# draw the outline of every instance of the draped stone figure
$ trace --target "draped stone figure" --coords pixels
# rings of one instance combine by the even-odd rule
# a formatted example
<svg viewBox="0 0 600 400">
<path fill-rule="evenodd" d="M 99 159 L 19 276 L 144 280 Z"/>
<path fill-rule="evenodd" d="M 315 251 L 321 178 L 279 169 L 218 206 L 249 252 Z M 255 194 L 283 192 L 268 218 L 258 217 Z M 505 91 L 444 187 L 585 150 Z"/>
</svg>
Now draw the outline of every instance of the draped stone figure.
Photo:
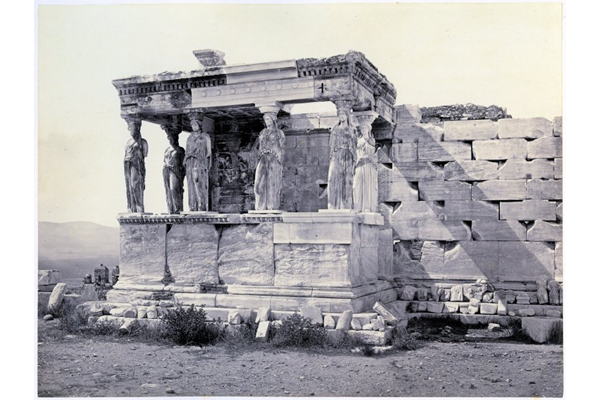
<svg viewBox="0 0 600 400">
<path fill-rule="evenodd" d="M 266 127 L 260 132 L 258 140 L 258 163 L 256 168 L 254 189 L 255 195 L 255 210 L 278 210 L 281 202 L 280 194 L 282 186 L 283 172 L 283 152 L 285 140 L 284 132 L 277 127 L 277 117 L 275 112 L 269 112 L 264 114 L 264 119 Z"/>
<path fill-rule="evenodd" d="M 209 172 L 212 164 L 211 141 L 210 136 L 206 133 L 202 131 L 202 115 L 194 113 L 190 115 L 190 120 L 192 131 L 186 142 L 185 159 L 185 168 L 187 180 L 189 205 L 190 211 L 208 211 L 209 177 Z"/>
<path fill-rule="evenodd" d="M 169 125 L 163 125 L 162 127 L 167 134 L 170 145 L 165 151 L 164 155 L 163 178 L 165 188 L 168 210 L 170 214 L 176 214 L 183 211 L 183 198 L 184 190 L 185 168 L 184 162 L 185 150 L 179 144 L 179 135 L 181 131 L 180 127 Z"/>
<path fill-rule="evenodd" d="M 132 213 L 137 212 L 141 213 L 144 212 L 144 198 L 143 198 L 145 187 L 145 159 L 148 153 L 148 145 L 146 140 L 142 138 L 140 130 L 141 124 L 141 118 L 130 117 L 125 119 L 128 124 L 128 128 L 132 137 L 127 143 L 125 149 L 124 166 L 124 170 L 126 186 L 128 212 Z"/>
<path fill-rule="evenodd" d="M 353 209 L 353 187 L 354 171 L 356 163 L 356 146 L 355 129 L 350 120 L 350 107 L 338 107 L 337 113 L 340 121 L 332 128 L 329 141 L 330 153 L 330 161 L 328 175 L 328 209 Z"/>
<path fill-rule="evenodd" d="M 370 123 L 361 123 L 358 128 L 360 133 L 360 136 L 357 142 L 357 160 L 354 176 L 353 189 L 354 209 L 359 212 L 376 212 L 378 207 L 378 184 L 377 165 L 375 159 L 375 141 L 372 136 Z"/>
</svg>

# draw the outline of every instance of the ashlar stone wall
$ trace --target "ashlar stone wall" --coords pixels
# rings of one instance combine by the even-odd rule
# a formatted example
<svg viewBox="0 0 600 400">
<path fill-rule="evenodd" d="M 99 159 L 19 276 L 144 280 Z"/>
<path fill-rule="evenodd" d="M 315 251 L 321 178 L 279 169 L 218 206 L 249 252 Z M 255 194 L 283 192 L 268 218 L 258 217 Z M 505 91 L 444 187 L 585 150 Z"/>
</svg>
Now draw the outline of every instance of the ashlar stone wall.
<svg viewBox="0 0 600 400">
<path fill-rule="evenodd" d="M 386 218 L 381 237 L 391 237 L 393 244 L 393 275 L 407 279 L 488 280 L 492 282 L 531 282 L 542 276 L 562 281 L 562 121 L 559 116 L 552 121 L 542 118 L 456 121 L 435 123 L 420 123 L 420 112 L 417 106 L 397 106 L 397 122 L 391 142 L 379 149 L 379 189 L 380 211 Z"/>
</svg>

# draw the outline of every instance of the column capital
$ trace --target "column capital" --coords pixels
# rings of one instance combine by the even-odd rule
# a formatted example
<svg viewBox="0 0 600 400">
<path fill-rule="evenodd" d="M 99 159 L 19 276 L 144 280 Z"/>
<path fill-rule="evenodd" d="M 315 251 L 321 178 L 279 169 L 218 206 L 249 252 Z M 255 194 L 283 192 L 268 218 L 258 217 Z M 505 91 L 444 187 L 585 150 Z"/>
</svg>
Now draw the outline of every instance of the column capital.
<svg viewBox="0 0 600 400">
<path fill-rule="evenodd" d="M 360 111 L 358 112 L 354 112 L 353 115 L 357 123 L 361 125 L 366 124 L 371 125 L 378 117 L 379 115 L 380 114 L 374 111 Z"/>
<path fill-rule="evenodd" d="M 283 106 L 281 102 L 275 101 L 276 102 L 260 103 L 255 103 L 255 105 L 259 110 L 260 112 L 264 114 L 269 113 L 273 113 L 277 114 L 282 108 Z"/>
</svg>

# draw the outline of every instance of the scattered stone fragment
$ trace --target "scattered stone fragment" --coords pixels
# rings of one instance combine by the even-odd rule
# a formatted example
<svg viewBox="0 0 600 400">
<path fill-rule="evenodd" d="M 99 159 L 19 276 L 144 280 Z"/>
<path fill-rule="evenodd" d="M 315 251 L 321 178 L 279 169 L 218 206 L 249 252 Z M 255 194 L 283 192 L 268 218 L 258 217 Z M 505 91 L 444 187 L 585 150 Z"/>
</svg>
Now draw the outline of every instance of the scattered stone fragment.
<svg viewBox="0 0 600 400">
<path fill-rule="evenodd" d="M 557 310 L 547 310 L 545 313 L 545 315 L 549 317 L 560 318 L 562 317 L 562 315 L 561 311 Z"/>
<path fill-rule="evenodd" d="M 444 309 L 444 303 L 434 302 L 428 302 L 427 305 L 427 312 L 434 313 L 442 313 Z"/>
<path fill-rule="evenodd" d="M 432 300 L 438 302 L 436 301 L 440 301 L 444 294 L 444 288 L 441 287 L 434 284 L 431 287 L 431 292 Z"/>
<path fill-rule="evenodd" d="M 494 293 L 488 292 L 489 293 L 485 293 L 483 296 L 482 302 L 485 303 L 490 303 L 494 302 Z"/>
<path fill-rule="evenodd" d="M 146 317 L 149 319 L 154 319 L 158 318 L 158 312 L 156 306 L 149 306 L 146 313 Z"/>
<path fill-rule="evenodd" d="M 525 292 L 517 292 L 516 295 L 516 303 L 519 304 L 530 304 L 530 296 Z"/>
<path fill-rule="evenodd" d="M 466 284 L 462 285 L 463 287 L 463 295 L 469 300 L 473 299 L 482 300 L 483 296 L 487 289 L 487 284 L 475 283 L 477 284 Z"/>
<path fill-rule="evenodd" d="M 509 316 L 513 317 L 517 315 L 516 314 L 515 312 L 511 310 L 512 311 L 508 311 L 508 316 Z"/>
<path fill-rule="evenodd" d="M 332 315 L 326 315 L 324 319 L 324 327 L 328 329 L 334 329 L 336 325 L 335 319 L 334 319 Z"/>
<path fill-rule="evenodd" d="M 506 292 L 506 297 L 507 303 L 512 304 L 516 302 L 516 294 L 514 291 L 510 290 L 509 290 L 507 291 Z"/>
<path fill-rule="evenodd" d="M 505 299 L 498 299 L 497 308 L 498 315 L 503 315 L 501 316 L 507 315 L 507 303 Z"/>
<path fill-rule="evenodd" d="M 528 292 L 530 304 L 538 304 L 538 298 L 537 293 L 533 292 Z"/>
<path fill-rule="evenodd" d="M 238 307 L 238 309 L 237 310 L 241 318 L 242 322 L 251 321 L 252 319 L 253 311 L 250 309 L 249 309 L 242 307 Z"/>
<path fill-rule="evenodd" d="M 450 291 L 451 292 L 450 301 L 457 302 L 462 302 L 463 300 L 463 289 L 462 285 L 456 285 L 451 288 Z"/>
<path fill-rule="evenodd" d="M 444 307 L 443 312 L 446 313 L 455 313 L 459 311 L 459 305 L 457 304 L 448 303 L 444 303 Z"/>
<path fill-rule="evenodd" d="M 473 315 L 474 314 L 478 313 L 480 305 L 480 300 L 476 299 L 471 299 L 469 302 L 468 309 L 468 313 Z"/>
<path fill-rule="evenodd" d="M 232 325 L 237 325 L 241 324 L 242 320 L 240 313 L 236 310 L 232 310 L 228 312 L 227 322 Z"/>
<path fill-rule="evenodd" d="M 497 304 L 491 303 L 481 303 L 479 306 L 481 315 L 482 314 L 491 315 L 493 315 L 497 313 L 497 308 L 498 308 Z"/>
<path fill-rule="evenodd" d="M 522 322 L 522 327 L 525 333 L 533 340 L 538 343 L 544 343 L 548 341 L 551 332 L 557 323 L 562 329 L 562 319 L 548 318 L 523 318 L 521 322 Z"/>
<path fill-rule="evenodd" d="M 417 292 L 417 288 L 410 286 L 407 285 L 403 286 L 400 292 L 400 297 L 399 295 L 400 300 L 410 301 L 415 299 L 415 296 Z"/>
<path fill-rule="evenodd" d="M 535 315 L 535 311 L 532 309 L 519 309 L 519 315 L 522 317 L 531 317 Z"/>
<path fill-rule="evenodd" d="M 84 284 L 83 292 L 82 293 L 80 299 L 82 302 L 93 301 L 98 301 L 98 295 L 95 289 L 95 284 Z"/>
<path fill-rule="evenodd" d="M 385 323 L 383 320 L 379 319 L 375 319 L 371 320 L 372 329 L 378 331 L 383 328 L 384 330 L 385 328 Z"/>
<path fill-rule="evenodd" d="M 541 304 L 547 304 L 549 300 L 548 296 L 548 292 L 547 288 L 548 284 L 547 280 L 545 277 L 541 277 L 536 281 L 537 289 L 537 295 L 538 303 Z"/>
<path fill-rule="evenodd" d="M 451 289 L 449 289 L 445 288 L 444 290 L 443 288 L 443 292 L 441 296 L 440 301 L 451 301 L 452 296 L 452 292 Z M 462 300 L 462 286 L 461 288 L 461 292 L 460 294 Z"/>
<path fill-rule="evenodd" d="M 54 319 L 53 315 L 51 314 L 46 314 L 43 318 L 44 321 L 50 321 Z"/>
<path fill-rule="evenodd" d="M 389 307 L 377 301 L 373 307 L 374 311 L 381 316 L 387 321 L 393 322 L 401 319 L 401 316 L 397 313 L 395 309 L 391 307 Z"/>
<path fill-rule="evenodd" d="M 429 290 L 426 288 L 419 288 L 417 291 L 417 299 L 420 301 L 426 301 L 428 300 Z"/>
<path fill-rule="evenodd" d="M 427 303 L 425 302 L 418 302 L 418 312 L 426 312 L 427 310 Z"/>
<path fill-rule="evenodd" d="M 353 318 L 353 313 L 351 310 L 347 310 L 342 313 L 342 314 L 339 319 L 336 326 L 335 327 L 336 330 L 340 330 L 345 331 L 349 330 L 351 322 Z"/>
<path fill-rule="evenodd" d="M 258 310 L 255 321 L 257 323 L 264 321 L 269 321 L 271 316 L 271 309 L 268 307 L 260 307 Z"/>
<path fill-rule="evenodd" d="M 137 309 L 137 319 L 142 319 L 146 317 L 147 309 L 147 307 L 142 306 L 138 306 Z"/>
<path fill-rule="evenodd" d="M 258 326 L 256 334 L 256 340 L 263 342 L 267 342 L 271 324 L 271 322 L 269 321 L 259 321 Z"/>
<path fill-rule="evenodd" d="M 117 317 L 132 318 L 136 318 L 137 316 L 137 312 L 135 308 L 133 307 L 117 307 L 110 310 L 110 315 Z"/>
<path fill-rule="evenodd" d="M 170 388 L 167 388 L 166 391 L 167 394 L 175 394 L 175 390 Z"/>
<path fill-rule="evenodd" d="M 561 304 L 560 297 L 560 286 L 558 282 L 554 280 L 549 280 L 547 284 L 549 291 L 548 299 L 550 304 L 555 305 L 557 305 Z"/>
<path fill-rule="evenodd" d="M 120 326 L 119 331 L 119 332 L 124 334 L 126 333 L 130 333 L 132 328 L 134 327 L 137 320 L 134 318 L 126 318 L 125 322 Z"/>
<path fill-rule="evenodd" d="M 469 310 L 469 306 L 467 305 L 459 305 L 459 313 L 463 314 L 467 314 Z"/>
<path fill-rule="evenodd" d="M 362 330 L 362 325 L 359 319 L 353 318 L 351 322 L 351 328 L 354 330 Z"/>
<path fill-rule="evenodd" d="M 369 323 L 370 324 L 366 324 L 362 326 L 362 330 L 373 330 L 374 327 L 373 324 Z"/>
<path fill-rule="evenodd" d="M 50 313 L 54 313 L 58 311 L 62 304 L 67 287 L 66 283 L 57 283 L 52 292 L 50 296 L 47 308 Z"/>
<path fill-rule="evenodd" d="M 300 307 L 300 312 L 302 317 L 306 318 L 311 320 L 313 324 L 322 325 L 323 325 L 323 320 L 321 308 L 309 306 L 304 306 L 306 307 Z"/>
<path fill-rule="evenodd" d="M 489 323 L 488 326 L 488 330 L 492 332 L 500 331 L 501 330 L 501 326 L 499 324 L 495 323 Z"/>
</svg>

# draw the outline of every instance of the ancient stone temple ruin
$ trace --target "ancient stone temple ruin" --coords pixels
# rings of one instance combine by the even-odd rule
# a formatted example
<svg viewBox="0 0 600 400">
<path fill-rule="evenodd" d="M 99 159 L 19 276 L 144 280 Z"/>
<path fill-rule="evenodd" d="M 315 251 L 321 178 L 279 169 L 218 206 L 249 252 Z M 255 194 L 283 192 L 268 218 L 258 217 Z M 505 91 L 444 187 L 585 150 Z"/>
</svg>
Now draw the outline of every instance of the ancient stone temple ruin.
<svg viewBox="0 0 600 400">
<path fill-rule="evenodd" d="M 275 311 L 292 312 L 307 307 L 319 307 L 324 313 L 367 312 L 382 304 L 401 303 L 397 312 L 502 315 L 513 313 L 560 316 L 562 311 L 562 122 L 558 116 L 553 122 L 543 118 L 513 119 L 501 107 L 481 108 L 472 105 L 430 109 L 426 115 L 418 106 L 396 105 L 396 88 L 362 53 L 354 52 L 322 59 L 303 59 L 227 66 L 220 51 L 204 50 L 194 52 L 200 63 L 199 70 L 113 80 L 121 102 L 121 116 L 127 121 L 132 137 L 127 144 L 124 162 L 128 213 L 121 214 L 120 281 L 108 295 L 109 301 L 141 305 L 161 302 L 202 305 L 209 310 L 268 307 Z M 168 214 L 151 213 L 144 209 L 145 157 L 148 151 L 162 151 L 143 139 L 143 127 L 149 123 L 160 124 L 169 138 L 163 173 Z M 299 103 L 332 102 L 337 112 L 316 114 L 295 114 L 290 111 Z M 178 142 L 182 131 L 190 132 L 184 149 Z"/>
<path fill-rule="evenodd" d="M 303 306 L 315 306 L 330 312 L 370 310 L 376 301 L 393 300 L 398 296 L 391 274 L 391 240 L 380 245 L 383 216 L 377 212 L 377 171 L 375 149 L 379 140 L 388 140 L 394 126 L 396 92 L 393 85 L 361 53 L 353 52 L 324 59 L 301 59 L 245 65 L 226 66 L 220 51 L 196 51 L 201 69 L 187 73 L 168 73 L 113 81 L 120 97 L 122 117 L 128 122 L 131 133 L 124 162 L 129 212 L 120 215 L 121 234 L 120 279 L 109 299 L 128 302 L 164 296 L 185 304 L 203 304 L 207 307 L 270 307 L 275 310 L 297 310 Z M 143 124 L 161 124 L 172 144 L 165 152 L 164 180 L 169 214 L 145 213 L 143 199 L 145 171 L 144 158 L 152 144 L 142 138 Z M 289 114 L 294 104 L 330 101 L 337 107 L 337 115 Z M 181 131 L 191 132 L 185 150 L 178 144 L 178 136 Z M 363 132 L 357 149 L 356 131 Z M 190 211 L 182 210 L 186 202 Z"/>
</svg>

